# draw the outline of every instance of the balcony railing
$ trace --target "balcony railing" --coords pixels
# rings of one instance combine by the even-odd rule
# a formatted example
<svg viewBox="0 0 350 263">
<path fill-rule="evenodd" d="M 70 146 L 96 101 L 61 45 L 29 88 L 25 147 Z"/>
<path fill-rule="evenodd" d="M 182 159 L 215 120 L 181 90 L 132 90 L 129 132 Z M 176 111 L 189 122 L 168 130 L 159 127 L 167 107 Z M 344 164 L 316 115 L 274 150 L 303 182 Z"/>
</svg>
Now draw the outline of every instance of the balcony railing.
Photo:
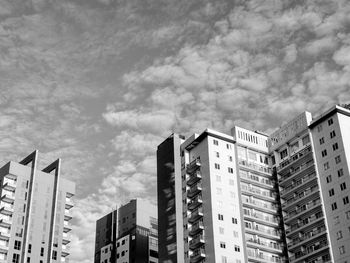
<svg viewBox="0 0 350 263">
<path fill-rule="evenodd" d="M 294 256 L 290 257 L 290 261 L 292 262 L 298 259 L 305 258 L 303 257 L 308 257 L 315 252 L 319 250 L 324 249 L 328 247 L 328 243 L 327 240 L 322 240 L 324 241 L 319 242 L 319 244 L 310 246 L 305 249 L 303 250 L 305 251 L 298 251 Z"/>
<path fill-rule="evenodd" d="M 281 182 L 295 175 L 296 174 L 300 173 L 304 171 L 310 167 L 314 166 L 314 161 L 312 160 L 309 161 L 303 164 L 292 170 L 290 170 L 290 172 L 285 175 L 280 177 L 279 181 Z"/>
<path fill-rule="evenodd" d="M 204 236 L 205 235 L 200 234 L 196 236 L 191 240 L 190 239 L 189 245 L 191 250 L 195 250 L 194 249 L 199 247 L 203 245 L 205 243 Z"/>
<path fill-rule="evenodd" d="M 250 204 L 251 204 L 258 208 L 258 209 L 261 208 L 266 209 L 275 213 L 277 211 L 278 207 L 276 204 L 270 203 L 264 203 L 257 200 L 243 200 L 243 203 Z"/>
<path fill-rule="evenodd" d="M 283 262 L 281 258 L 274 257 L 265 255 L 262 253 L 257 252 L 249 250 L 247 251 L 248 257 L 250 257 L 256 259 L 260 260 L 259 261 L 263 260 L 264 262 L 268 262 L 268 263 L 272 262 L 277 263 L 281 263 Z"/>
<path fill-rule="evenodd" d="M 265 215 L 265 216 L 261 214 L 254 212 L 244 210 L 244 215 L 258 219 L 262 220 L 260 221 L 268 222 L 276 224 L 280 223 L 279 222 L 279 220 L 275 217 L 269 215 Z"/>
<path fill-rule="evenodd" d="M 322 217 L 323 219 L 323 213 L 321 212 L 318 213 L 313 215 L 309 217 L 307 221 L 304 223 L 296 223 L 292 225 L 291 226 L 286 228 L 286 233 L 288 234 L 296 230 L 308 225 L 312 225 L 310 224 L 321 219 Z"/>
<path fill-rule="evenodd" d="M 246 160 L 239 159 L 238 164 L 247 167 L 253 170 L 265 173 L 271 175 L 272 169 L 269 167 L 267 167 L 253 163 L 254 162 L 249 162 Z"/>
<path fill-rule="evenodd" d="M 267 180 L 264 178 L 260 178 L 257 176 L 253 176 L 255 175 L 241 173 L 240 176 L 242 178 L 251 181 L 249 182 L 253 182 L 257 183 L 271 187 L 273 187 L 275 183 L 271 178 L 271 180 Z"/>
<path fill-rule="evenodd" d="M 201 183 L 197 183 L 197 184 L 192 186 L 187 192 L 187 196 L 190 198 L 191 198 L 198 194 L 202 191 L 202 185 Z"/>
<path fill-rule="evenodd" d="M 199 233 L 204 230 L 204 228 L 203 221 L 198 221 L 189 228 L 189 235 L 192 236 L 193 236 Z"/>
<path fill-rule="evenodd" d="M 3 189 L 10 191 L 14 191 L 16 188 L 16 184 L 14 180 L 11 180 L 7 179 L 7 180 L 3 182 Z"/>
<path fill-rule="evenodd" d="M 318 200 L 314 200 L 305 205 L 299 207 L 295 210 L 290 212 L 286 215 L 284 217 L 285 220 L 287 220 L 293 217 L 302 213 L 307 210 L 309 211 L 313 208 L 319 206 L 321 203 L 320 199 L 316 199 Z"/>
<path fill-rule="evenodd" d="M 282 202 L 282 207 L 284 208 L 298 201 L 299 200 L 307 198 L 309 196 L 314 193 L 319 191 L 319 190 L 318 186 L 317 186 L 310 189 L 304 191 L 298 194 L 299 195 L 295 197 L 290 199 L 283 203 Z"/>
<path fill-rule="evenodd" d="M 191 223 L 193 223 L 203 217 L 203 210 L 201 207 L 197 209 L 192 212 L 189 217 L 188 220 Z"/>
<path fill-rule="evenodd" d="M 200 180 L 201 180 L 202 176 L 200 170 L 197 170 L 191 174 L 188 175 L 187 185 L 192 186 L 192 185 Z"/>
<path fill-rule="evenodd" d="M 271 249 L 280 250 L 281 250 L 285 247 L 282 244 L 278 243 L 270 243 L 266 241 L 262 241 L 261 239 L 247 238 L 249 239 L 245 239 L 248 241 L 255 244 Z"/>
<path fill-rule="evenodd" d="M 187 165 L 186 170 L 188 174 L 190 174 L 197 170 L 201 165 L 201 162 L 199 158 L 198 158 L 194 160 L 189 164 Z"/>
<path fill-rule="evenodd" d="M 262 225 L 259 229 L 259 227 L 254 227 L 256 228 L 249 226 L 251 227 L 246 226 L 246 229 L 249 229 L 260 232 L 261 233 L 263 233 L 271 236 L 280 237 L 281 232 L 275 229 L 267 229 L 262 227 Z"/>
<path fill-rule="evenodd" d="M 243 184 L 241 187 L 242 192 L 243 191 L 249 192 L 255 194 L 256 194 L 262 197 L 271 199 L 275 200 L 277 195 L 273 192 L 268 192 L 269 190 L 264 191 L 260 189 L 252 187 L 245 187 Z"/>
<path fill-rule="evenodd" d="M 308 146 L 302 150 L 293 155 L 289 158 L 281 162 L 279 166 L 278 165 L 278 170 L 284 169 L 287 166 L 295 162 L 305 156 L 309 153 L 311 153 L 311 145 Z"/>
<path fill-rule="evenodd" d="M 295 246 L 293 245 L 299 244 L 304 241 L 307 240 L 309 240 L 314 237 L 318 235 L 318 234 L 325 233 L 326 231 L 326 227 L 324 226 L 322 227 L 305 233 L 299 237 L 292 239 L 294 240 L 288 243 L 288 247 Z"/>
<path fill-rule="evenodd" d="M 199 193 L 199 195 L 195 196 L 196 197 L 192 199 L 188 204 L 188 208 L 189 210 L 193 210 L 197 208 L 198 206 L 202 205 L 203 201 L 202 202 L 202 197 Z"/>
<path fill-rule="evenodd" d="M 195 263 L 199 262 L 206 257 L 205 250 L 204 248 L 197 248 L 199 249 L 195 249 L 190 257 L 190 261 L 191 263 Z"/>
<path fill-rule="evenodd" d="M 309 174 L 298 180 L 294 182 L 292 182 L 292 184 L 280 191 L 281 195 L 283 195 L 289 192 L 300 185 L 304 184 L 309 181 L 315 178 L 316 178 L 316 173 L 312 172 L 314 173 Z"/>
</svg>

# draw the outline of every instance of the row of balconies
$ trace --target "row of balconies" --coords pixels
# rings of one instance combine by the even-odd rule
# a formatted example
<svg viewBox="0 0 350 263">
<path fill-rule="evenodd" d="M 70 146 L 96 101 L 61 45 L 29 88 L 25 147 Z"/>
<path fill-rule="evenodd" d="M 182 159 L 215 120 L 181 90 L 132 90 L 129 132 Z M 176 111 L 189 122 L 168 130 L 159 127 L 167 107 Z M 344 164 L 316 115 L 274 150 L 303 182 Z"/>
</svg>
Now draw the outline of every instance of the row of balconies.
<svg viewBox="0 0 350 263">
<path fill-rule="evenodd" d="M 284 184 L 289 181 L 285 181 L 286 179 L 290 179 L 293 177 L 299 177 L 296 175 L 301 175 L 302 172 L 307 171 L 310 167 L 314 167 L 314 161 L 312 160 L 307 161 L 309 162 L 304 163 L 301 165 L 295 168 L 293 166 L 293 169 L 290 169 L 288 173 L 282 176 L 281 174 L 279 180 L 281 186 L 283 187 Z"/>
<path fill-rule="evenodd" d="M 265 198 L 268 200 L 275 201 L 277 196 L 275 192 L 271 192 L 268 190 L 264 191 L 258 188 L 251 187 L 247 187 L 244 185 L 242 185 L 241 188 L 242 191 L 252 193 L 260 197 Z"/>
<path fill-rule="evenodd" d="M 261 233 L 266 234 L 266 235 L 280 238 L 281 233 L 280 232 L 279 230 L 274 229 L 264 228 L 263 226 L 255 225 L 255 227 L 251 226 L 252 225 L 248 226 L 246 224 L 245 228 L 248 229 L 252 230 L 252 231 Z"/>
<path fill-rule="evenodd" d="M 291 233 L 296 230 L 300 231 L 302 227 L 311 226 L 313 222 L 321 221 L 322 218 L 323 220 L 323 212 L 321 211 L 317 213 L 310 216 L 311 217 L 306 218 L 303 220 L 298 220 L 298 222 L 293 224 L 289 227 L 286 227 L 286 231 L 287 235 Z"/>
<path fill-rule="evenodd" d="M 290 262 L 304 262 L 301 260 L 303 260 L 310 257 L 318 252 L 321 252 L 321 250 L 328 249 L 328 244 L 327 239 L 325 239 L 315 244 L 313 244 L 305 248 L 306 247 L 302 247 L 302 250 L 298 251 L 299 252 L 294 253 L 294 255 L 290 257 Z"/>
<path fill-rule="evenodd" d="M 287 194 L 292 190 L 296 188 L 301 185 L 303 185 L 309 181 L 316 178 L 316 173 L 314 172 L 310 173 L 312 174 L 308 174 L 298 180 L 292 181 L 290 185 L 289 185 L 283 189 L 280 190 L 280 193 L 282 197 Z"/>
<path fill-rule="evenodd" d="M 273 188 L 275 184 L 275 183 L 273 179 L 270 179 L 266 180 L 265 178 L 261 178 L 257 176 L 252 175 L 249 173 L 247 174 L 241 173 L 240 176 L 241 179 L 246 180 L 253 183 L 258 183 L 259 186 L 263 185 L 264 186 L 268 186 L 266 187 Z"/>
<path fill-rule="evenodd" d="M 190 257 L 190 262 L 193 263 L 204 262 L 204 260 L 206 257 L 205 249 L 202 247 L 195 249 Z"/>
<path fill-rule="evenodd" d="M 264 166 L 256 164 L 252 162 L 250 162 L 246 160 L 239 159 L 238 161 L 239 165 L 240 165 L 244 166 L 255 171 L 261 172 L 267 174 L 271 176 L 271 171 L 273 170 L 269 167 Z"/>
<path fill-rule="evenodd" d="M 248 199 L 243 199 L 243 203 L 248 204 L 255 205 L 253 206 L 260 210 L 261 209 L 265 209 L 270 212 L 277 213 L 278 206 L 276 204 L 272 203 L 261 202 L 257 200 L 252 199 L 246 200 Z"/>
<path fill-rule="evenodd" d="M 248 210 L 244 209 L 244 215 L 257 219 L 261 219 L 259 220 L 265 222 L 269 223 L 278 224 L 279 222 L 278 218 L 274 216 L 270 215 L 263 215 L 259 213 L 255 212 L 252 212 Z"/>
<path fill-rule="evenodd" d="M 285 215 L 284 218 L 286 221 L 292 219 L 292 218 L 305 212 L 306 213 L 305 211 L 310 212 L 310 213 L 314 211 L 312 209 L 317 207 L 321 205 L 321 201 L 318 197 L 318 199 L 310 201 L 308 203 L 301 206 L 296 206 L 298 207 L 294 210 Z"/>
<path fill-rule="evenodd" d="M 289 158 L 285 160 L 284 160 L 280 163 L 278 167 L 278 171 L 280 171 L 285 168 L 294 163 L 298 160 L 306 156 L 310 153 L 312 152 L 311 149 L 311 145 L 308 146 L 302 150 L 293 155 Z"/>
<path fill-rule="evenodd" d="M 249 249 L 247 251 L 248 258 L 252 260 L 252 262 L 257 262 L 272 263 L 270 262 L 276 263 L 280 263 L 284 262 L 281 258 L 276 256 L 266 255 L 259 251 L 253 251 Z"/>
<path fill-rule="evenodd" d="M 284 248 L 283 244 L 279 243 L 263 241 L 261 239 L 257 238 L 247 238 L 249 239 L 245 239 L 249 242 L 254 243 L 254 246 L 257 245 L 264 247 L 270 250 L 270 249 L 275 250 L 279 250 L 279 253 Z"/>
<path fill-rule="evenodd" d="M 293 238 L 293 240 L 287 244 L 289 248 L 290 248 L 296 245 L 301 245 L 303 241 L 307 240 L 309 242 L 314 236 L 315 238 L 320 234 L 322 234 L 326 232 L 326 228 L 324 225 L 322 226 L 305 233 L 300 232 L 300 235 L 297 237 Z"/>
<path fill-rule="evenodd" d="M 291 198 L 284 202 L 282 202 L 282 208 L 286 208 L 291 205 L 293 204 L 295 205 L 298 201 L 302 200 L 304 201 L 309 197 L 313 195 L 311 194 L 317 193 L 319 192 L 319 188 L 318 185 L 316 185 L 300 193 L 297 193 L 295 197 Z"/>
</svg>

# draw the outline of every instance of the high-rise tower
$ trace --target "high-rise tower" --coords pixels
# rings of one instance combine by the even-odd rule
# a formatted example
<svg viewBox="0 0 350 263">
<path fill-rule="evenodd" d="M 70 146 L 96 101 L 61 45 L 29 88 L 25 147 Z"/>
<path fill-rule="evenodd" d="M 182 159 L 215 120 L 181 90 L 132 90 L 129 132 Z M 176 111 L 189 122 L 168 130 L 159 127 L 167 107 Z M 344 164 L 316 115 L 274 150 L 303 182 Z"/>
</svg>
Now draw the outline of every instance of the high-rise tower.
<svg viewBox="0 0 350 263">
<path fill-rule="evenodd" d="M 61 162 L 59 159 L 42 170 L 37 169 L 37 163 L 38 151 L 35 151 L 19 163 L 13 162 L 9 162 L 0 169 L 0 189 L 1 193 L 0 212 L 0 262 L 27 263 L 31 262 L 35 263 L 52 262 L 69 262 L 69 248 L 71 227 L 69 222 L 72 217 L 70 209 L 74 206 L 71 199 L 75 192 L 75 183 L 60 177 L 60 166 Z"/>
</svg>

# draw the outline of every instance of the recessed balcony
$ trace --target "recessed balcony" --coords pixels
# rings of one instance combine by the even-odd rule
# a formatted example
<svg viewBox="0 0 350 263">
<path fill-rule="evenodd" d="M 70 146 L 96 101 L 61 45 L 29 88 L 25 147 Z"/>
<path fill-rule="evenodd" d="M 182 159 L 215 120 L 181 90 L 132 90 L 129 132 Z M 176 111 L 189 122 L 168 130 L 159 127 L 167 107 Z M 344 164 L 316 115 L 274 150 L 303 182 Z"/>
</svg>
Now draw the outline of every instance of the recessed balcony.
<svg viewBox="0 0 350 263">
<path fill-rule="evenodd" d="M 7 180 L 3 182 L 3 189 L 4 189 L 8 191 L 13 191 L 11 192 L 15 191 L 16 187 L 16 184 L 14 180 Z"/>
<path fill-rule="evenodd" d="M 2 216 L 4 217 L 0 217 L 0 226 L 2 226 L 8 228 L 12 225 L 12 218 L 8 216 Z"/>
<path fill-rule="evenodd" d="M 1 197 L 1 201 L 7 202 L 8 203 L 12 203 L 10 204 L 14 203 L 15 198 L 15 194 L 12 192 L 7 192 L 3 193 Z"/>
<path fill-rule="evenodd" d="M 197 263 L 202 261 L 206 257 L 205 250 L 204 248 L 199 248 L 195 250 L 194 250 L 191 256 L 190 257 L 190 262 L 193 263 Z"/>
<path fill-rule="evenodd" d="M 190 239 L 189 246 L 192 251 L 193 250 L 203 245 L 204 245 L 205 242 L 204 237 L 202 234 L 200 234 L 196 236 L 191 240 Z"/>
<path fill-rule="evenodd" d="M 278 172 L 280 172 L 291 166 L 293 164 L 295 165 L 306 157 L 308 156 L 312 158 L 311 152 L 312 153 L 311 145 L 310 145 L 305 148 L 301 150 L 287 159 L 282 161 L 278 167 Z"/>
<path fill-rule="evenodd" d="M 12 204 L 4 203 L 6 202 L 1 202 L 0 205 L 0 214 L 8 215 L 11 216 L 13 214 L 14 210 L 14 208 Z"/>
<path fill-rule="evenodd" d="M 198 221 L 189 228 L 189 234 L 190 236 L 194 236 L 198 234 L 204 230 L 204 226 L 202 221 Z"/>
<path fill-rule="evenodd" d="M 188 175 L 187 185 L 191 186 L 195 183 L 202 179 L 202 176 L 200 171 L 198 170 L 197 170 L 191 174 Z"/>
<path fill-rule="evenodd" d="M 202 205 L 203 202 L 202 197 L 201 195 L 197 195 L 196 197 L 191 200 L 188 204 L 188 209 L 191 210 L 191 211 L 195 209 L 201 205 Z"/>
<path fill-rule="evenodd" d="M 198 158 L 194 160 L 189 164 L 187 165 L 186 172 L 189 174 L 193 173 L 195 171 L 201 166 L 201 162 L 199 158 Z"/>
<path fill-rule="evenodd" d="M 188 219 L 188 221 L 192 224 L 198 220 L 203 217 L 203 211 L 201 207 L 193 211 L 190 215 Z"/>
<path fill-rule="evenodd" d="M 191 187 L 187 192 L 187 196 L 190 198 L 191 198 L 198 194 L 202 191 L 202 185 L 201 183 L 197 183 L 197 184 Z"/>
</svg>

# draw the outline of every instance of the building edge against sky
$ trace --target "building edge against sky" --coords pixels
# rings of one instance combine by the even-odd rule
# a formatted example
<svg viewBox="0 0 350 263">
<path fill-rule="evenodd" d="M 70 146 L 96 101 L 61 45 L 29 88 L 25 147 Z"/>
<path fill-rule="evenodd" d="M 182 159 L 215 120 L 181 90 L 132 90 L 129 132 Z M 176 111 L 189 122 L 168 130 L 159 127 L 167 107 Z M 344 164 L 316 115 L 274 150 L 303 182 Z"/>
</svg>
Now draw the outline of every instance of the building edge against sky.
<svg viewBox="0 0 350 263">
<path fill-rule="evenodd" d="M 140 199 L 134 199 L 96 221 L 95 253 L 94 262 L 97 263 L 142 263 L 146 262 L 153 263 L 158 263 L 158 233 L 157 210 L 155 206 Z"/>
<path fill-rule="evenodd" d="M 38 151 L 35 151 L 18 163 L 12 161 L 7 163 L 0 169 L 1 191 L 0 214 L 0 241 L 1 245 L 0 256 L 0 262 L 11 262 L 15 263 L 24 262 L 69 262 L 69 248 L 71 227 L 69 222 L 72 218 L 70 210 L 73 206 L 71 198 L 75 193 L 75 184 L 68 180 L 61 178 L 60 173 L 61 160 L 59 159 L 40 171 L 37 166 Z"/>
<path fill-rule="evenodd" d="M 348 189 L 350 182 L 349 170 L 350 154 L 350 111 L 343 107 L 335 106 L 312 120 L 312 114 L 306 112 L 289 121 L 270 136 L 236 127 L 232 131 L 235 151 L 231 152 L 236 161 L 235 167 L 220 163 L 217 158 L 230 158 L 224 149 L 214 148 L 221 141 L 211 137 L 212 145 L 206 142 L 204 149 L 201 145 L 203 138 L 210 138 L 208 130 L 213 134 L 222 134 L 208 129 L 199 135 L 195 134 L 186 140 L 183 136 L 173 134 L 158 146 L 157 154 L 158 204 L 159 218 L 166 218 L 160 228 L 163 232 L 170 228 L 169 232 L 160 233 L 159 241 L 172 256 L 160 253 L 160 262 L 203 262 L 221 253 L 222 257 L 214 262 L 241 262 L 239 258 L 225 256 L 227 244 L 222 238 L 231 232 L 218 224 L 205 224 L 205 219 L 228 218 L 214 210 L 221 206 L 218 197 L 233 188 L 242 199 L 238 202 L 239 208 L 235 214 L 243 227 L 239 234 L 247 245 L 247 250 L 241 250 L 249 262 L 281 262 L 288 258 L 293 262 L 339 262 L 344 263 L 350 260 L 350 223 L 350 211 Z M 236 176 L 239 187 L 226 182 L 221 188 L 216 183 L 230 177 L 231 172 Z M 245 147 L 246 164 L 241 160 L 239 151 L 243 153 L 238 147 Z M 239 132 L 245 131 L 244 142 L 238 139 Z M 220 249 L 214 250 L 205 248 L 212 246 L 213 240 Z M 202 209 L 205 202 L 213 206 Z M 191 153 L 197 148 L 203 154 Z M 259 218 L 265 218 L 265 223 L 259 224 Z M 229 199 L 225 197 L 225 205 L 229 207 Z M 205 201 L 203 195 L 208 195 L 212 197 Z M 249 230 L 249 223 L 257 224 Z M 253 159 L 262 158 L 261 160 L 250 160 L 249 153 Z M 163 167 L 172 167 L 167 172 Z M 220 135 L 221 139 L 230 135 Z M 225 174 L 219 174 L 223 168 Z M 255 251 L 248 251 L 255 246 Z M 200 154 L 200 159 L 195 157 Z"/>
</svg>

